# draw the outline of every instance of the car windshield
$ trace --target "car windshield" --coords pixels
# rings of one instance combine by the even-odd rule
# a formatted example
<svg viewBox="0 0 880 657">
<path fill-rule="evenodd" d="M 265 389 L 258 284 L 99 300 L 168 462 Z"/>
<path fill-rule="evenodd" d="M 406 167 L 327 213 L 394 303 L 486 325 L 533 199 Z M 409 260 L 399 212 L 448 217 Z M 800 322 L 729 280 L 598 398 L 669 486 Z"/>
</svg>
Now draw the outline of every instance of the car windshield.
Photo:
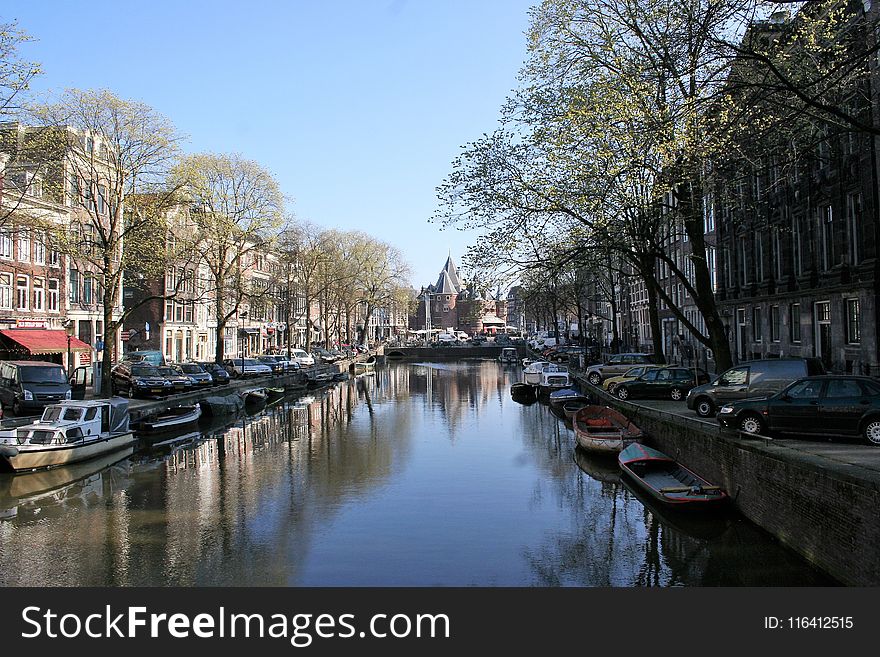
<svg viewBox="0 0 880 657">
<path fill-rule="evenodd" d="M 60 366 L 42 366 L 24 367 L 20 368 L 21 376 L 21 381 L 27 383 L 66 383 L 67 381 L 64 371 Z"/>
<path fill-rule="evenodd" d="M 160 367 L 155 369 L 157 373 L 162 376 L 178 376 L 178 373 L 173 370 L 172 368 L 168 367 Z"/>
<path fill-rule="evenodd" d="M 131 367 L 131 372 L 132 376 L 138 376 L 142 377 L 151 376 L 159 376 L 160 374 L 157 368 L 149 365 L 140 365 Z"/>
<path fill-rule="evenodd" d="M 203 373 L 203 369 L 199 365 L 193 364 L 183 364 L 179 367 L 184 373 L 191 374 L 196 374 Z"/>
<path fill-rule="evenodd" d="M 253 366 L 258 365 L 257 361 L 253 359 L 244 359 L 244 365 L 249 366 Z"/>
</svg>

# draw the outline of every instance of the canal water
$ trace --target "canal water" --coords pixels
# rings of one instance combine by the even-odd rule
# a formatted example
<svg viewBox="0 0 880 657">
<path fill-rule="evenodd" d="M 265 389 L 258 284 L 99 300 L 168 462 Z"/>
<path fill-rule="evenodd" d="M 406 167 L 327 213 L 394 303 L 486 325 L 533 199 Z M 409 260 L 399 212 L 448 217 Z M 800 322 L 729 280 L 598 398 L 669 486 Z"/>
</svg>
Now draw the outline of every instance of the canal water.
<svg viewBox="0 0 880 657">
<path fill-rule="evenodd" d="M 186 435 L 161 437 L 150 447 L 44 473 L 0 477 L 0 585 L 297 586 L 798 586 L 834 584 L 759 528 L 733 513 L 704 517 L 669 515 L 632 491 L 614 462 L 576 451 L 573 433 L 542 404 L 520 405 L 508 393 L 519 371 L 490 360 L 461 363 L 394 364 L 304 398 L 283 400 L 225 425 L 206 426 Z"/>
</svg>

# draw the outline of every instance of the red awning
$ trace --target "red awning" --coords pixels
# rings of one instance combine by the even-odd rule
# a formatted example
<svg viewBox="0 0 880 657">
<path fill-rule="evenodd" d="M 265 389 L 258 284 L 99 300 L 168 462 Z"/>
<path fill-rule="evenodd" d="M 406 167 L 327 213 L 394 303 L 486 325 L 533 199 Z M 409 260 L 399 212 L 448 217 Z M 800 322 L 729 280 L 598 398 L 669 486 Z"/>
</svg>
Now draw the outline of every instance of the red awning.
<svg viewBox="0 0 880 657">
<path fill-rule="evenodd" d="M 10 329 L 6 330 L 0 330 L 0 334 L 14 341 L 26 349 L 32 354 L 42 354 L 65 353 L 68 349 L 68 334 L 63 330 L 33 329 Z M 91 351 L 91 346 L 75 337 L 70 337 L 69 349 L 73 352 Z"/>
</svg>

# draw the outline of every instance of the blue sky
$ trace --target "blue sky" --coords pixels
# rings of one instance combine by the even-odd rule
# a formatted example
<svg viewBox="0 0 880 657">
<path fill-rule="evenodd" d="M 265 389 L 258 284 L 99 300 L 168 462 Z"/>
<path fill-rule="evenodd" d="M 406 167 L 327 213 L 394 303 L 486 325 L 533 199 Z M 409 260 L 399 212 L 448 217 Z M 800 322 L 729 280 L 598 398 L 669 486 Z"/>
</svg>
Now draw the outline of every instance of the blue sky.
<svg viewBox="0 0 880 657">
<path fill-rule="evenodd" d="M 0 20 L 18 20 L 19 26 L 37 40 L 23 48 L 22 56 L 42 63 L 45 73 L 34 86 L 37 91 L 67 88 L 108 88 L 122 97 L 142 100 L 170 118 L 187 137 L 186 151 L 237 152 L 262 164 L 276 176 L 296 216 L 324 227 L 360 229 L 401 248 L 412 268 L 414 286 L 435 281 L 450 249 L 456 262 L 476 236 L 427 223 L 436 205 L 436 190 L 462 145 L 495 128 L 503 100 L 516 85 L 516 75 L 525 58 L 529 7 L 538 0 L 311 0 L 235 2 L 225 0 L 181 2 L 158 0 L 146 2 L 3 0 Z"/>
</svg>

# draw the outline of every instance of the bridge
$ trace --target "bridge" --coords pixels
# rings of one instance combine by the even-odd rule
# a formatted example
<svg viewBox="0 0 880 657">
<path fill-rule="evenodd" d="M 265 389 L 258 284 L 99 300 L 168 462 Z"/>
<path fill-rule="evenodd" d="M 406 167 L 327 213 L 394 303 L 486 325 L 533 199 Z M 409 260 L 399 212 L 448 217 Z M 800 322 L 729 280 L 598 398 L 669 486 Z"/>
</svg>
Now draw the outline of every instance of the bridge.
<svg viewBox="0 0 880 657">
<path fill-rule="evenodd" d="M 454 360 L 484 358 L 498 358 L 504 345 L 490 345 L 472 346 L 468 345 L 440 347 L 385 347 L 384 351 L 387 361 L 402 360 Z M 515 346 L 519 358 L 524 358 L 526 354 L 526 346 Z"/>
</svg>

